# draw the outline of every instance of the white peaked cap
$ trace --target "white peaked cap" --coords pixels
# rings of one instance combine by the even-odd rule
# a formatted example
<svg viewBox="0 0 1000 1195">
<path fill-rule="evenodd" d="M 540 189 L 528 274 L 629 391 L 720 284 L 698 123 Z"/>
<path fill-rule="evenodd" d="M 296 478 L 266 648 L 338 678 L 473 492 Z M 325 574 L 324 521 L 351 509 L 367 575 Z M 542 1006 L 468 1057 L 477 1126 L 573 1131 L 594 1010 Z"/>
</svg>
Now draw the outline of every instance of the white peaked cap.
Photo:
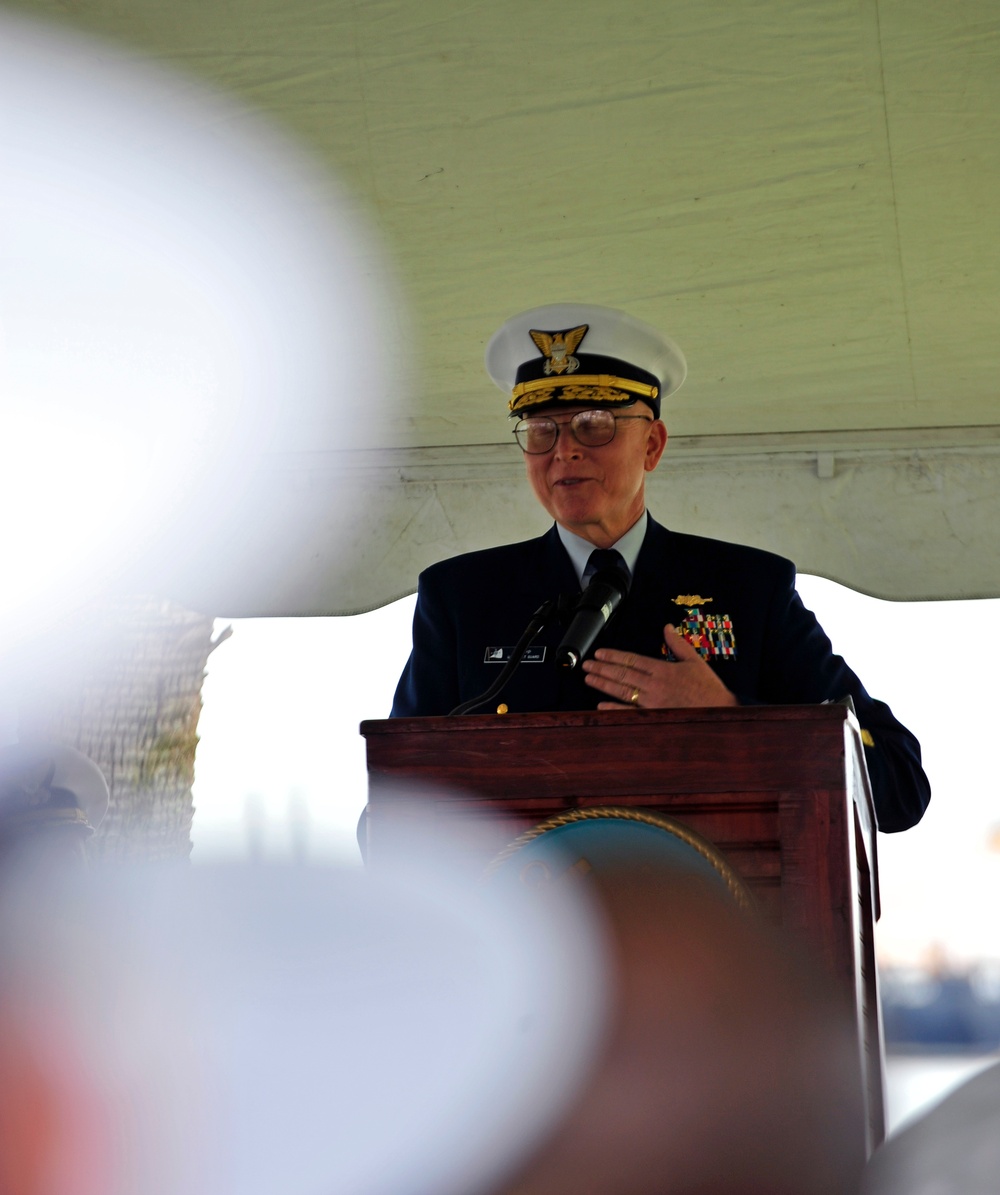
<svg viewBox="0 0 1000 1195">
<path fill-rule="evenodd" d="M 0 749 L 0 817 L 37 812 L 40 817 L 49 809 L 48 795 L 52 789 L 61 789 L 71 794 L 87 825 L 93 829 L 102 821 L 109 807 L 109 789 L 103 773 L 93 761 L 81 752 L 67 745 L 46 741 L 29 741 L 9 745 Z"/>
<path fill-rule="evenodd" d="M 486 370 L 495 384 L 509 395 L 517 382 L 519 369 L 527 363 L 543 360 L 530 334 L 532 330 L 555 332 L 587 325 L 588 329 L 577 350 L 578 354 L 612 358 L 627 363 L 657 378 L 660 383 L 659 399 L 674 392 L 682 385 L 687 373 L 685 358 L 679 347 L 666 335 L 623 311 L 589 304 L 562 303 L 533 308 L 506 321 L 490 340 L 485 353 Z"/>
</svg>

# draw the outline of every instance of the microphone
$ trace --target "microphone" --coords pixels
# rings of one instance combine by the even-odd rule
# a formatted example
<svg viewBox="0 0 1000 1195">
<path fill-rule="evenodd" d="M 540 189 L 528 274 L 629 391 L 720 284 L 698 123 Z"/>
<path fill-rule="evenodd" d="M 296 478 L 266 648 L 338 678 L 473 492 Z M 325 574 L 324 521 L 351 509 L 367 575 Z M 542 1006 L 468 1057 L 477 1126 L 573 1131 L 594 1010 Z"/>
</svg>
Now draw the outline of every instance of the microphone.
<svg viewBox="0 0 1000 1195">
<path fill-rule="evenodd" d="M 606 566 L 595 573 L 580 598 L 570 625 L 555 653 L 555 661 L 558 666 L 573 668 L 581 661 L 628 592 L 629 581 L 622 568 L 615 566 Z"/>
</svg>

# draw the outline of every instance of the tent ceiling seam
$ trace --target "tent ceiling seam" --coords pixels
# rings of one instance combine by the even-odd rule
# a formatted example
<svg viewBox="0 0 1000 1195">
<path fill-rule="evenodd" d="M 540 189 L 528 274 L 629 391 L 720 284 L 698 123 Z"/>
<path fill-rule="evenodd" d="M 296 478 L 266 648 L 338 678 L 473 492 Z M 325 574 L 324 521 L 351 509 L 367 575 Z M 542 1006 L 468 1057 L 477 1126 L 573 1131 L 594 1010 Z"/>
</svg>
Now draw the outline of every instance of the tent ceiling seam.
<svg viewBox="0 0 1000 1195">
<path fill-rule="evenodd" d="M 884 132 L 896 254 L 901 299 L 906 339 L 906 350 L 907 364 L 910 377 L 911 395 L 914 401 L 918 399 L 916 367 L 914 362 L 908 287 L 902 245 L 896 184 L 896 175 L 885 73 L 885 64 L 880 5 L 880 0 L 874 0 L 874 9 L 882 115 Z"/>
</svg>

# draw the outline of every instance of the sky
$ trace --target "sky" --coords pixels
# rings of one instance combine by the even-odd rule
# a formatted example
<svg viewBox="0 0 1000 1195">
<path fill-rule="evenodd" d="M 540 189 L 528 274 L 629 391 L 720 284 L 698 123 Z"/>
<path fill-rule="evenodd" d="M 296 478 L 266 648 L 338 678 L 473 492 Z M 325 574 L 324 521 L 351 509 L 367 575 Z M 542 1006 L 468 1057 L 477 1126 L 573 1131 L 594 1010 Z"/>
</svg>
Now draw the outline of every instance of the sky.
<svg viewBox="0 0 1000 1195">
<path fill-rule="evenodd" d="M 236 620 L 232 635 L 210 656 L 204 689 L 195 785 L 194 860 L 256 852 L 280 858 L 304 849 L 311 856 L 358 864 L 354 826 L 366 800 L 365 757 L 359 722 L 388 716 L 393 690 L 409 650 L 413 596 L 367 614 L 345 618 Z M 862 681 L 920 738 L 934 797 L 922 823 L 904 834 L 878 836 L 883 915 L 877 936 L 884 961 L 919 962 L 936 943 L 958 962 L 982 957 L 1000 959 L 1000 934 L 992 914 L 1000 894 L 1000 821 L 996 775 L 991 756 L 997 709 L 990 678 L 1000 673 L 1000 641 L 988 631 L 1000 618 L 1000 600 L 901 604 L 873 599 L 821 578 L 800 576 L 799 591 Z"/>
</svg>

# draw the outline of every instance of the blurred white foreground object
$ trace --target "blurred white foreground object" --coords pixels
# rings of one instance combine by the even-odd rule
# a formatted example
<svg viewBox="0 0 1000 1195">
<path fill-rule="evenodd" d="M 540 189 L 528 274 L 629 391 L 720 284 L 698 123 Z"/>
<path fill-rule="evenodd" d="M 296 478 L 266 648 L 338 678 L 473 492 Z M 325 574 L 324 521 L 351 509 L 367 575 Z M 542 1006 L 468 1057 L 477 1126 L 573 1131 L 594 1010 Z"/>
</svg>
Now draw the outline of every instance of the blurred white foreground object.
<svg viewBox="0 0 1000 1195">
<path fill-rule="evenodd" d="M 234 608 L 255 583 L 253 600 L 291 607 L 309 565 L 300 537 L 326 504 L 338 515 L 325 529 L 336 551 L 352 521 L 352 488 L 329 479 L 321 499 L 302 484 L 297 455 L 366 447 L 399 389 L 393 380 L 399 316 L 386 300 L 382 262 L 351 203 L 291 140 L 240 104 L 90 38 L 6 12 L 0 16 L 0 383 L 5 408 L 0 460 L 1 549 L 6 566 L 0 618 L 30 623 L 105 586 L 139 561 L 137 581 L 167 586 L 198 609 L 229 594 Z"/>
<path fill-rule="evenodd" d="M 299 1195 L 467 1195 L 491 1189 L 545 1137 L 582 1084 L 598 1047 L 605 1002 L 602 953 L 588 905 L 569 882 L 535 892 L 466 885 L 433 859 L 405 871 L 385 866 L 378 877 L 326 868 L 210 866 L 176 873 L 92 876 L 89 888 L 68 888 L 44 873 L 7 881 L 0 905 L 0 1187 L 17 1195 Z"/>
<path fill-rule="evenodd" d="M 868 1166 L 862 1190 L 864 1195 L 994 1195 L 1000 1185 L 1000 1064 L 994 1064 L 959 1087 L 935 1107 L 893 1136 L 875 1153 Z"/>
</svg>

